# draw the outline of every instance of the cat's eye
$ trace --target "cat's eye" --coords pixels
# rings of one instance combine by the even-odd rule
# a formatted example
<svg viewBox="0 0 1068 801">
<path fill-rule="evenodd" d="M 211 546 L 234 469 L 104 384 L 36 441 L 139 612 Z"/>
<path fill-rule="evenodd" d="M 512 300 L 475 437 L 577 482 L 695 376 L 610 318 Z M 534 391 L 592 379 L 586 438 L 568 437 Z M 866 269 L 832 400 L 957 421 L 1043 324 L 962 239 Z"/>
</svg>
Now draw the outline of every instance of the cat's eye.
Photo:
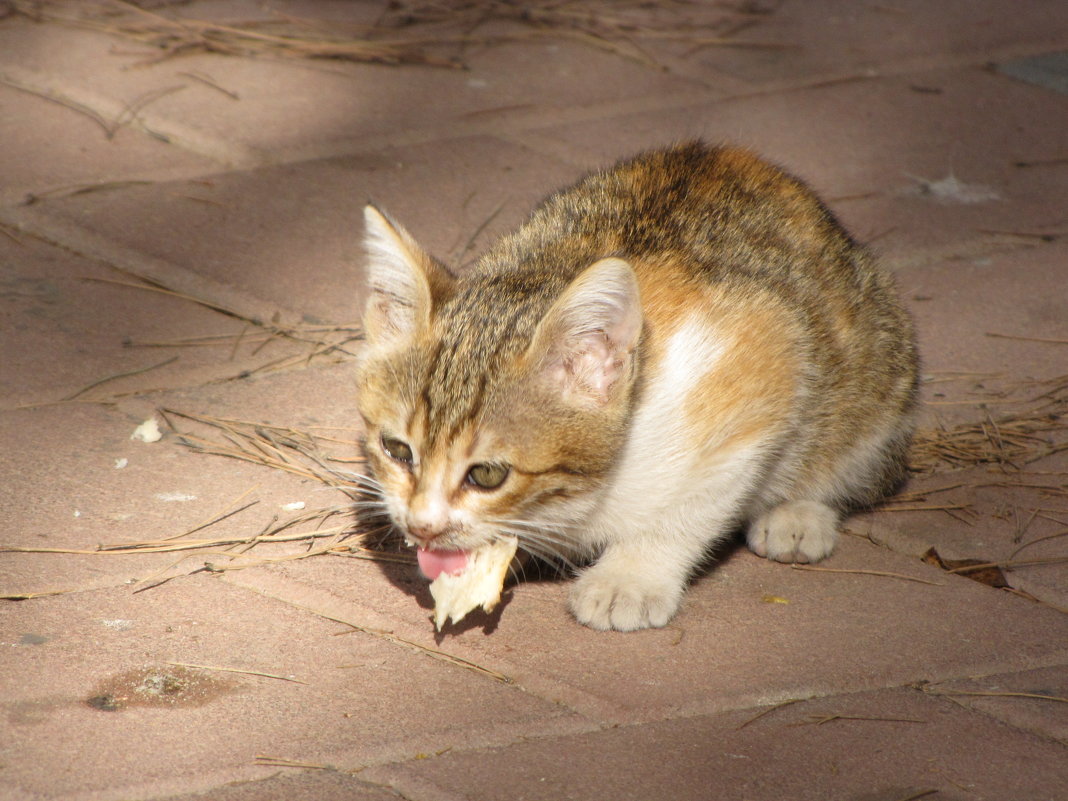
<svg viewBox="0 0 1068 801">
<path fill-rule="evenodd" d="M 468 482 L 480 488 L 489 490 L 498 488 L 503 484 L 509 473 L 509 468 L 505 465 L 497 463 L 482 463 L 472 466 L 469 470 L 466 477 Z"/>
<path fill-rule="evenodd" d="M 413 462 L 413 453 L 411 447 L 401 440 L 383 435 L 381 438 L 381 445 L 386 454 L 396 461 L 409 465 Z"/>
</svg>

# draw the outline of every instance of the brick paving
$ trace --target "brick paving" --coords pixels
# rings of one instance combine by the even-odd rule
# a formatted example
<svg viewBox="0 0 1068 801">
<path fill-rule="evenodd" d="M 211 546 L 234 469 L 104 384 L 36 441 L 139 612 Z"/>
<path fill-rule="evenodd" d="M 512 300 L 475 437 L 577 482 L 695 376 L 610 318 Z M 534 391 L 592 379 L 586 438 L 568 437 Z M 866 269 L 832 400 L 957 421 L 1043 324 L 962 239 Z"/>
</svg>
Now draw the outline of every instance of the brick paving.
<svg viewBox="0 0 1068 801">
<path fill-rule="evenodd" d="M 500 612 L 434 635 L 428 591 L 411 564 L 305 554 L 336 539 L 258 545 L 237 558 L 223 549 L 305 511 L 338 507 L 346 498 L 310 477 L 192 451 L 171 431 L 152 444 L 129 439 L 137 424 L 164 409 L 319 433 L 340 458 L 356 457 L 351 344 L 323 355 L 307 337 L 357 324 L 362 290 L 361 207 L 371 197 L 394 213 L 436 254 L 462 265 L 553 188 L 636 150 L 692 136 L 747 144 L 806 179 L 895 272 L 921 332 L 926 430 L 1005 419 L 1068 374 L 1068 99 L 1058 69 L 1068 48 L 1068 8 L 1061 2 L 747 3 L 749 24 L 726 36 L 742 46 L 693 45 L 715 4 L 668 6 L 656 16 L 683 36 L 601 46 L 558 35 L 469 46 L 465 70 L 195 54 L 145 64 L 146 46 L 32 15 L 91 4 L 0 3 L 0 596 L 0 799 L 193 799 L 695 799 L 904 801 L 908 799 L 1068 800 L 1068 563 L 1068 461 L 1064 451 L 1025 465 L 981 465 L 917 475 L 902 502 L 852 518 L 828 572 L 793 570 L 733 548 L 695 582 L 678 617 L 665 629 L 626 634 L 590 632 L 566 614 L 566 581 L 529 580 L 508 591 Z M 375 20 L 380 3 L 204 1 L 145 5 L 170 18 Z M 920 558 L 933 547 L 943 559 L 1003 562 L 1004 590 L 946 571 Z M 200 551 L 164 550 L 197 537 L 225 542 Z"/>
</svg>

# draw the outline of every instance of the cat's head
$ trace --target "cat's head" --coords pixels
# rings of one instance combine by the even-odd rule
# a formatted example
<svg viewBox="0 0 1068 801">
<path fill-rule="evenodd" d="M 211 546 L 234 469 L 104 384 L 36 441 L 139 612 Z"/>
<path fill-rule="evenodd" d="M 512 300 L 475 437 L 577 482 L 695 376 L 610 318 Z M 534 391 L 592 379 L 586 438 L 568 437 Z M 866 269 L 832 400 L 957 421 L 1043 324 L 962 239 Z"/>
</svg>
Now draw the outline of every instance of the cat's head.
<svg viewBox="0 0 1068 801">
<path fill-rule="evenodd" d="M 470 551 L 505 533 L 519 537 L 521 547 L 536 555 L 574 557 L 580 550 L 568 535 L 592 510 L 617 458 L 634 393 L 642 315 L 634 271 L 623 259 L 605 257 L 589 264 L 520 269 L 490 256 L 460 279 L 421 249 L 404 229 L 368 205 L 365 216 L 369 260 L 364 324 L 366 344 L 358 369 L 359 409 L 366 425 L 366 456 L 393 522 L 411 544 L 430 549 Z"/>
</svg>

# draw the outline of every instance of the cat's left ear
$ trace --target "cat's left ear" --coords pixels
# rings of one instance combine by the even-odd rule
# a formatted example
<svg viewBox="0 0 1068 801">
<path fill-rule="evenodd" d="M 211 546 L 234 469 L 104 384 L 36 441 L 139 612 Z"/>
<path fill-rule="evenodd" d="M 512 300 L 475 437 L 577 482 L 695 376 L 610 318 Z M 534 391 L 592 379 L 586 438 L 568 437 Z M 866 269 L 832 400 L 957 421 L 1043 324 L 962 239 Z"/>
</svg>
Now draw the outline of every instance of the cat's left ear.
<svg viewBox="0 0 1068 801">
<path fill-rule="evenodd" d="M 614 398 L 616 388 L 633 374 L 632 363 L 642 328 L 643 318 L 638 284 L 633 269 L 621 258 L 605 258 L 594 263 L 577 276 L 549 310 L 538 327 L 528 353 L 533 356 L 543 375 L 559 387 L 566 397 L 602 405 Z"/>
<path fill-rule="evenodd" d="M 434 309 L 452 290 L 454 278 L 444 267 L 418 245 L 410 234 L 373 205 L 369 204 L 364 209 L 365 229 L 365 244 L 368 255 L 368 298 L 365 309 L 363 325 L 368 342 L 374 346 L 392 346 L 409 341 L 428 326 Z"/>
</svg>

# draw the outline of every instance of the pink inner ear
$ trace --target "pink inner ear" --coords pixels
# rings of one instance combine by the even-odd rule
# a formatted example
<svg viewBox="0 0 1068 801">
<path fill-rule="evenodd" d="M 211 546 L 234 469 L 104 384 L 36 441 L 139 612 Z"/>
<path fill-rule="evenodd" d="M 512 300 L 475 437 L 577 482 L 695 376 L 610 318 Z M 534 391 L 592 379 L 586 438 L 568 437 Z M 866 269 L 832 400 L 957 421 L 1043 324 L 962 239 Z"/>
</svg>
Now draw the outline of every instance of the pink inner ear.
<svg viewBox="0 0 1068 801">
<path fill-rule="evenodd" d="M 620 377 L 623 361 L 604 332 L 593 332 L 570 342 L 562 348 L 562 352 L 553 372 L 554 377 L 568 388 L 583 394 L 596 396 L 600 399 L 605 399 L 613 385 Z"/>
</svg>

